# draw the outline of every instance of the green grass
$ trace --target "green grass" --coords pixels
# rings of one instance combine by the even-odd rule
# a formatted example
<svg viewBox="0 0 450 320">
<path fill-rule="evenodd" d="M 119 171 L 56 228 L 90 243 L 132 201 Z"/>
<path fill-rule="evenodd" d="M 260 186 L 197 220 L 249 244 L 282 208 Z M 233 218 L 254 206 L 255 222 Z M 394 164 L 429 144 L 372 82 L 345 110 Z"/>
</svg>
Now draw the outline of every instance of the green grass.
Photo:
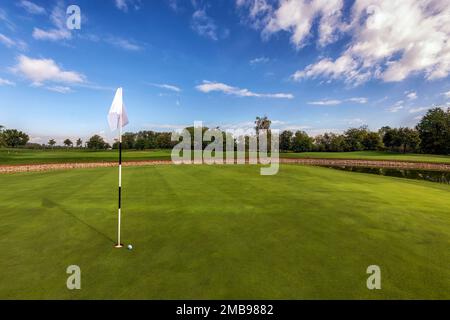
<svg viewBox="0 0 450 320">
<path fill-rule="evenodd" d="M 22 149 L 0 149 L 0 165 L 17 164 L 32 164 L 55 163 L 88 162 L 117 161 L 118 159 L 118 150 L 113 150 L 95 151 L 75 149 L 36 150 Z M 123 161 L 142 160 L 170 160 L 171 150 L 164 150 L 134 151 L 124 150 L 123 153 Z"/>
<path fill-rule="evenodd" d="M 90 162 L 117 161 L 118 157 L 118 150 L 94 151 L 75 149 L 36 150 L 22 149 L 0 149 L 0 165 L 29 164 L 56 163 L 81 162 Z M 450 156 L 436 155 L 412 154 L 402 154 L 385 152 L 369 151 L 362 151 L 360 152 L 316 152 L 294 153 L 281 153 L 279 157 L 292 158 L 316 158 L 339 159 L 353 159 L 384 160 L 404 161 L 425 162 L 450 163 Z M 123 150 L 123 161 L 144 160 L 171 160 L 171 150 L 149 150 L 145 151 Z"/>
<path fill-rule="evenodd" d="M 293 153 L 282 153 L 280 157 L 289 158 L 314 158 L 337 159 L 347 159 L 370 160 L 378 160 L 401 161 L 424 162 L 450 163 L 450 156 L 442 155 L 418 154 L 412 154 L 408 153 L 404 154 L 399 153 L 376 151 L 357 151 L 353 152 L 315 152 Z"/>
<path fill-rule="evenodd" d="M 112 248 L 116 234 L 117 170 L 113 168 L 84 169 L 38 173 L 25 173 L 0 176 L 0 298 L 59 298 L 63 299 L 106 298 L 185 298 L 209 299 L 213 298 L 330 299 L 412 299 L 450 298 L 450 186 L 433 183 L 347 172 L 324 168 L 290 165 L 282 165 L 279 174 L 274 176 L 260 176 L 258 166 L 167 166 L 129 167 L 124 169 L 123 243 L 135 245 L 132 251 Z M 366 268 L 373 264 L 380 265 L 382 273 L 382 290 L 369 291 L 366 287 Z M 81 266 L 82 290 L 66 290 L 66 267 L 73 264 Z"/>
</svg>

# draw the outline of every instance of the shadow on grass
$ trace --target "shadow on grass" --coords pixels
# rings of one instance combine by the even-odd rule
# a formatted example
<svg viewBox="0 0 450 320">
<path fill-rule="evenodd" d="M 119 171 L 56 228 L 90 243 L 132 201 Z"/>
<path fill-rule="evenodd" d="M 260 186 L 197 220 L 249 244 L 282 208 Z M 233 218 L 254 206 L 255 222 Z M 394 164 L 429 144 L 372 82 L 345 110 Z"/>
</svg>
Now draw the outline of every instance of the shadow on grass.
<svg viewBox="0 0 450 320">
<path fill-rule="evenodd" d="M 42 206 L 46 208 L 57 208 L 61 210 L 61 211 L 74 219 L 79 222 L 83 224 L 91 230 L 103 237 L 114 244 L 117 243 L 107 235 L 102 232 L 79 218 L 61 205 L 49 199 L 43 197 L 42 202 Z"/>
</svg>

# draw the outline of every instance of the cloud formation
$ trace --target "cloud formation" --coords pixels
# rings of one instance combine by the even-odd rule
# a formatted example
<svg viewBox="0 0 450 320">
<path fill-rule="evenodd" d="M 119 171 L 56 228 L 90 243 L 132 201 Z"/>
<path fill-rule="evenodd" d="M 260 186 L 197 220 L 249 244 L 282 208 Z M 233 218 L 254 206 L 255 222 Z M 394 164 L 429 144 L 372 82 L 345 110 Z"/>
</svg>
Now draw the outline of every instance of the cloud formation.
<svg viewBox="0 0 450 320">
<path fill-rule="evenodd" d="M 131 6 L 134 10 L 139 10 L 140 8 L 141 1 L 139 0 L 115 0 L 115 4 L 116 8 L 125 12 L 129 12 L 128 11 Z"/>
<path fill-rule="evenodd" d="M 24 50 L 27 48 L 27 44 L 24 41 L 20 40 L 14 40 L 1 33 L 0 34 L 0 43 L 1 43 L 7 47 L 9 48 L 13 48 L 14 47 L 20 50 Z"/>
<path fill-rule="evenodd" d="M 258 57 L 253 59 L 252 59 L 249 61 L 250 65 L 263 64 L 267 63 L 269 62 L 269 58 L 265 57 Z"/>
<path fill-rule="evenodd" d="M 46 10 L 42 7 L 30 1 L 24 0 L 20 0 L 17 5 L 25 9 L 28 13 L 36 15 L 45 14 L 46 12 Z"/>
<path fill-rule="evenodd" d="M 15 83 L 7 79 L 0 78 L 0 86 L 8 85 L 10 86 L 14 86 L 15 84 Z"/>
<path fill-rule="evenodd" d="M 218 82 L 212 82 L 204 80 L 201 85 L 196 86 L 196 89 L 202 92 L 207 93 L 215 91 L 221 92 L 226 94 L 231 95 L 242 97 L 248 97 L 269 98 L 294 99 L 294 96 L 289 93 L 256 93 L 251 91 L 247 89 L 242 89 Z"/>
<path fill-rule="evenodd" d="M 414 91 L 406 91 L 405 93 L 407 98 L 410 100 L 414 100 L 418 98 L 416 97 L 418 97 L 416 92 Z"/>
<path fill-rule="evenodd" d="M 275 33 L 284 32 L 291 34 L 291 41 L 298 50 L 309 43 L 313 29 L 317 24 L 318 32 L 317 46 L 323 47 L 345 36 L 351 38 L 345 50 L 336 58 L 324 57 L 291 75 L 294 80 L 316 78 L 339 79 L 352 84 L 357 85 L 372 79 L 379 79 L 386 82 L 394 82 L 401 81 L 413 74 L 423 74 L 427 81 L 447 77 L 450 72 L 450 30 L 450 2 L 445 0 L 406 1 L 402 0 L 357 0 L 350 8 L 349 20 L 343 18 L 344 0 L 320 0 L 316 1 L 302 0 L 279 1 L 275 8 L 264 0 L 237 0 L 237 6 L 249 10 L 248 16 L 262 31 L 262 35 L 266 38 Z"/>
<path fill-rule="evenodd" d="M 55 28 L 45 30 L 40 28 L 34 27 L 32 36 L 37 40 L 42 40 L 57 41 L 62 40 L 71 39 L 72 35 L 70 31 L 66 26 L 66 14 L 64 6 L 62 2 L 58 2 L 58 3 L 54 8 L 50 16 L 50 19 Z"/>
<path fill-rule="evenodd" d="M 327 99 L 315 101 L 308 102 L 308 104 L 313 105 L 322 105 L 326 106 L 331 105 L 337 105 L 341 104 L 345 102 L 349 102 L 361 104 L 364 104 L 368 102 L 368 99 L 364 97 L 351 97 L 353 98 L 343 99 L 345 100 L 333 99 Z"/>
<path fill-rule="evenodd" d="M 17 65 L 12 68 L 12 71 L 32 81 L 33 85 L 39 86 L 46 82 L 77 84 L 85 83 L 85 76 L 80 73 L 73 71 L 66 71 L 56 64 L 55 60 L 49 59 L 34 59 L 21 54 L 17 59 L 18 61 Z"/>
<path fill-rule="evenodd" d="M 72 91 L 73 90 L 69 87 L 65 86 L 47 86 L 46 89 L 52 91 L 59 93 L 65 94 L 67 93 L 71 93 Z"/>
<path fill-rule="evenodd" d="M 149 85 L 160 88 L 176 92 L 181 92 L 181 89 L 178 87 L 174 85 L 167 84 L 149 83 Z"/>
<path fill-rule="evenodd" d="M 214 40 L 218 40 L 218 36 L 217 29 L 218 29 L 213 19 L 206 14 L 205 9 L 198 9 L 193 13 L 191 23 L 191 27 L 195 32 L 204 37 Z"/>
</svg>

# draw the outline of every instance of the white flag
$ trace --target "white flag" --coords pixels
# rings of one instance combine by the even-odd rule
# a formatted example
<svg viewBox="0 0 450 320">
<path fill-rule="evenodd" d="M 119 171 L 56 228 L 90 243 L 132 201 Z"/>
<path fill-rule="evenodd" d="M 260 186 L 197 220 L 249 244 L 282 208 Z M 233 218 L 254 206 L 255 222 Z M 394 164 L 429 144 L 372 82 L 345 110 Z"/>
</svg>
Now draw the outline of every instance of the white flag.
<svg viewBox="0 0 450 320">
<path fill-rule="evenodd" d="M 128 124 L 128 119 L 124 104 L 123 105 L 122 88 L 118 88 L 116 92 L 115 96 L 108 114 L 108 122 L 111 130 L 115 130 L 120 128 L 121 126 L 123 127 Z"/>
</svg>

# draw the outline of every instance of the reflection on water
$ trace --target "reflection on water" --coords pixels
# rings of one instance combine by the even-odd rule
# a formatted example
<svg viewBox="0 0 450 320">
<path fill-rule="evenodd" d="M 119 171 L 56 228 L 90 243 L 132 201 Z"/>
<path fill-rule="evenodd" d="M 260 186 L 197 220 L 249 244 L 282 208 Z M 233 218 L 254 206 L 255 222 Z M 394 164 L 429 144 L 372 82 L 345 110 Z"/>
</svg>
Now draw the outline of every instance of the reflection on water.
<svg viewBox="0 0 450 320">
<path fill-rule="evenodd" d="M 373 168 L 367 167 L 345 166 L 327 166 L 327 167 L 340 170 L 357 172 L 375 174 L 379 175 L 388 176 L 398 177 L 410 179 L 423 180 L 447 184 L 450 184 L 450 172 L 441 171 L 419 170 L 404 169 L 386 168 Z"/>
</svg>

